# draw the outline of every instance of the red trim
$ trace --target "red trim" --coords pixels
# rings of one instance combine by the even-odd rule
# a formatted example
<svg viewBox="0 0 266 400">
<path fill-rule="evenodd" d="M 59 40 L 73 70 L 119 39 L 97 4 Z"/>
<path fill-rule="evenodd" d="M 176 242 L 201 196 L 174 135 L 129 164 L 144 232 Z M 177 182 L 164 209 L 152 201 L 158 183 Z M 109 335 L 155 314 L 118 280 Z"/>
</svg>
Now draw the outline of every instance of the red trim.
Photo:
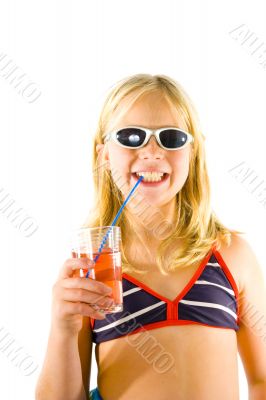
<svg viewBox="0 0 266 400">
<path fill-rule="evenodd" d="M 167 312 L 167 320 L 174 320 L 175 318 L 175 305 L 171 302 L 172 303 L 168 303 Z"/>
<path fill-rule="evenodd" d="M 201 274 L 206 265 L 211 257 L 212 253 L 212 249 L 211 249 L 204 259 L 203 259 L 198 268 L 191 279 L 181 292 L 176 298 L 173 302 L 175 303 L 179 303 L 177 302 L 184 297 L 194 284 L 195 282 Z"/>
<path fill-rule="evenodd" d="M 236 323 L 239 324 L 239 293 L 238 288 L 234 279 L 231 273 L 222 256 L 219 251 L 215 248 L 214 247 L 213 252 L 214 254 L 222 268 L 230 283 L 234 291 L 236 299 L 237 309 L 237 319 Z"/>
<path fill-rule="evenodd" d="M 174 300 L 171 300 L 159 294 L 153 290 L 145 284 L 141 282 L 137 279 L 130 275 L 126 273 L 122 273 L 122 277 L 123 277 L 128 280 L 135 284 L 135 285 L 140 287 L 154 296 L 168 303 L 168 307 L 169 307 L 169 303 L 172 304 L 177 303 L 189 290 L 193 285 L 202 272 L 211 256 L 212 252 L 212 248 L 202 261 L 197 269 L 188 283 L 181 292 L 181 293 L 178 294 Z M 169 317 L 173 313 L 169 311 Z"/>
<path fill-rule="evenodd" d="M 217 328 L 224 329 L 231 329 L 235 330 L 234 328 L 226 327 L 216 326 L 203 323 L 195 321 L 185 320 L 179 320 L 181 326 L 182 325 L 188 325 L 193 324 L 200 325 Z"/>
<path fill-rule="evenodd" d="M 90 319 L 91 329 L 93 330 L 94 329 L 95 319 L 91 318 Z"/>
</svg>

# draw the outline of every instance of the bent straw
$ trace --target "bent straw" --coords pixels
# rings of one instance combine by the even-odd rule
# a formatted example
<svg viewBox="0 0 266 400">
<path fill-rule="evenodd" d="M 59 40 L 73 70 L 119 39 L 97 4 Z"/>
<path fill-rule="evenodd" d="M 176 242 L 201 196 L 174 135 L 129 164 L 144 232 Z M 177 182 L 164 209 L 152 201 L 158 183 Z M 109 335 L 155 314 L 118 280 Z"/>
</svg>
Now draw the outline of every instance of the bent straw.
<svg viewBox="0 0 266 400">
<path fill-rule="evenodd" d="M 93 261 L 93 263 L 97 263 L 96 262 L 100 256 L 100 252 L 101 253 L 105 243 L 106 243 L 108 236 L 112 226 L 114 226 L 120 215 L 123 209 L 134 192 L 141 181 L 141 180 L 145 177 L 141 176 L 135 185 L 132 189 L 124 202 L 120 208 L 111 225 L 103 239 L 101 244 L 98 250 L 98 254 L 96 256 Z M 88 269 L 88 271 L 85 277 L 88 278 L 90 273 L 90 269 Z"/>
</svg>

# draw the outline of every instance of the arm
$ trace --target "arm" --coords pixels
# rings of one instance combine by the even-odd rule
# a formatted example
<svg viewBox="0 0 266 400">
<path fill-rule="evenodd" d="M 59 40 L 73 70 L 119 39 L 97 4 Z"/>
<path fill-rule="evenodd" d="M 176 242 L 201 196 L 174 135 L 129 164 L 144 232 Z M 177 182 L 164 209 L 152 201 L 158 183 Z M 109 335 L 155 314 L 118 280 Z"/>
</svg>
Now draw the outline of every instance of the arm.
<svg viewBox="0 0 266 400">
<path fill-rule="evenodd" d="M 91 369 L 92 344 L 92 332 L 90 322 L 90 317 L 83 317 L 83 325 L 82 329 L 79 333 L 78 343 L 80 360 L 82 371 L 82 378 L 86 396 L 84 399 L 89 400 L 90 383 Z"/>
<path fill-rule="evenodd" d="M 35 396 L 36 400 L 87 400 L 88 398 L 91 355 L 91 350 L 92 346 L 90 329 L 88 329 L 89 325 L 89 317 L 83 317 L 83 326 L 80 332 L 75 335 L 63 335 L 62 332 L 52 328 L 50 332 L 45 360 L 43 366 L 36 389 Z"/>
<path fill-rule="evenodd" d="M 108 306 L 112 300 L 110 297 L 111 289 L 103 283 L 96 280 L 81 278 L 75 275 L 76 270 L 83 268 L 88 268 L 88 260 L 82 258 L 78 259 L 67 259 L 60 271 L 59 277 L 53 287 L 53 293 L 51 327 L 46 354 L 42 370 L 36 386 L 35 395 L 35 400 L 87 400 L 88 397 L 91 359 L 92 341 L 92 333 L 90 323 L 90 318 L 99 319 L 104 319 L 106 315 L 95 309 L 96 305 L 98 309 Z"/>
<path fill-rule="evenodd" d="M 237 337 L 239 353 L 244 367 L 247 379 L 249 391 L 249 400 L 262 400 L 266 399 L 266 293 L 265 282 L 262 270 L 254 253 L 250 245 L 243 239 L 238 239 L 235 249 L 236 253 L 241 254 L 242 265 L 243 269 L 243 284 L 242 289 L 239 295 L 240 327 L 237 333 Z"/>
</svg>

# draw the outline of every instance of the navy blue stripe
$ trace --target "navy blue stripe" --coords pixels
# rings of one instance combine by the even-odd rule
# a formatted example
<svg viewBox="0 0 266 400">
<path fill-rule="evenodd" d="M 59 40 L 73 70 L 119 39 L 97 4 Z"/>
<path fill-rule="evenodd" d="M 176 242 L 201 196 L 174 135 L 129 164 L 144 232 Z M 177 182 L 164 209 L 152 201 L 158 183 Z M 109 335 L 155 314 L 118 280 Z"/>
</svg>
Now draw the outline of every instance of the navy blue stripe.
<svg viewBox="0 0 266 400">
<path fill-rule="evenodd" d="M 204 270 L 198 279 L 209 281 L 213 283 L 219 284 L 226 287 L 227 288 L 233 290 L 233 289 L 229 281 L 224 272 L 221 268 L 218 267 L 206 266 Z"/>
<path fill-rule="evenodd" d="M 208 307 L 202 307 L 184 304 L 185 303 L 178 303 L 178 312 L 179 320 L 191 320 L 197 322 L 203 323 L 208 325 L 212 325 L 222 327 L 226 327 L 238 330 L 239 328 L 233 316 L 226 312 L 222 310 Z"/>
<path fill-rule="evenodd" d="M 209 260 L 207 261 L 209 262 L 213 262 L 211 263 L 215 262 L 218 262 L 214 254 L 212 252 L 212 254 Z"/>
<path fill-rule="evenodd" d="M 236 301 L 234 296 L 222 289 L 218 287 L 210 285 L 199 284 L 195 284 L 190 290 L 183 298 L 185 300 L 189 300 L 203 302 L 213 303 L 222 305 L 229 308 L 231 310 L 236 313 Z"/>
<path fill-rule="evenodd" d="M 133 288 L 137 287 L 139 286 L 137 286 L 130 281 L 124 278 L 122 280 L 123 293 L 124 292 Z"/>
<path fill-rule="evenodd" d="M 133 318 L 126 322 L 99 332 L 93 332 L 93 340 L 95 343 L 99 343 L 103 341 L 114 339 L 119 337 L 124 336 L 141 327 L 148 324 L 167 320 L 167 314 L 166 303 L 165 305 L 161 305 L 157 308 L 141 315 Z M 106 314 L 106 320 L 95 320 L 94 330 L 100 328 L 129 315 L 128 309 L 125 307 L 126 311 L 120 313 Z M 105 322 L 103 325 L 103 321 Z"/>
<path fill-rule="evenodd" d="M 161 300 L 147 292 L 141 290 L 130 294 L 130 295 L 124 297 L 123 300 L 123 307 L 127 312 L 131 314 L 143 309 L 144 308 L 151 306 L 160 302 Z M 107 317 L 105 320 L 98 320 L 99 326 L 99 327 L 104 326 L 108 324 L 108 313 L 107 315 L 106 313 Z M 121 318 L 123 311 L 121 312 L 111 314 L 116 316 L 116 320 Z"/>
</svg>

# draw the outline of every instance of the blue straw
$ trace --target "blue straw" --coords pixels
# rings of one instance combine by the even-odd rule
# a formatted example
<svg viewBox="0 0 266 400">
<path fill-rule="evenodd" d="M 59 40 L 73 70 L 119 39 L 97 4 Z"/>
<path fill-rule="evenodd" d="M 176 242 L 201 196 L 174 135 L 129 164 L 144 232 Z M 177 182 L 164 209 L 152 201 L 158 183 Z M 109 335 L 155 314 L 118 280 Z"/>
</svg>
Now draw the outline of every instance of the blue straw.
<svg viewBox="0 0 266 400">
<path fill-rule="evenodd" d="M 94 259 L 93 262 L 96 263 L 96 262 L 100 256 L 100 254 L 106 242 L 112 226 L 114 226 L 120 215 L 125 206 L 133 193 L 144 177 L 142 175 L 137 182 L 128 195 L 126 199 L 120 208 L 112 223 L 103 239 L 101 244 L 98 250 L 98 253 Z M 90 274 L 90 269 L 89 269 L 86 275 L 86 278 L 88 278 Z"/>
</svg>

